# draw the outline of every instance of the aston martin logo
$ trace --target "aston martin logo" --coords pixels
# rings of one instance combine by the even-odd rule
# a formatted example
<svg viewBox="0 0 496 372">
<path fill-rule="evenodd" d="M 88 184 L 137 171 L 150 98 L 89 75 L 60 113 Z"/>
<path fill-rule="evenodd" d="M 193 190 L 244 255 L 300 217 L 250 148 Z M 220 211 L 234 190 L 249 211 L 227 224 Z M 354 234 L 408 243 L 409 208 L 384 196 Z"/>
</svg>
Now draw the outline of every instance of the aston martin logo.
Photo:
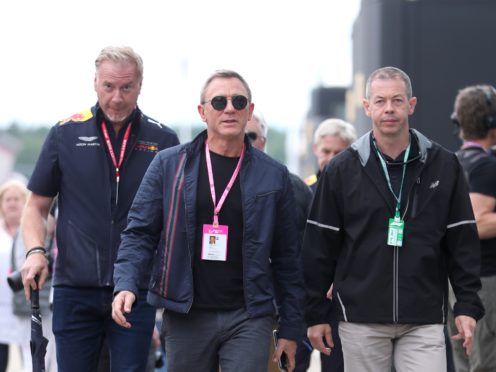
<svg viewBox="0 0 496 372">
<path fill-rule="evenodd" d="M 81 141 L 90 142 L 94 141 L 95 140 L 99 138 L 96 136 L 81 136 L 77 138 L 81 140 Z"/>
</svg>

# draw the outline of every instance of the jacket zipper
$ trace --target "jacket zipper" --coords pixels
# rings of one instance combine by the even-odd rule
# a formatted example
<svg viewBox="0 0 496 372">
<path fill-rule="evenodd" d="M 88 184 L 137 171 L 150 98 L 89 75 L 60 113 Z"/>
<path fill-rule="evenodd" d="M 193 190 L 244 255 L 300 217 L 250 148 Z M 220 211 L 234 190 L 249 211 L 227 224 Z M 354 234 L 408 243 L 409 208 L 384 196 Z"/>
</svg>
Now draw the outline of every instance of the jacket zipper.
<svg viewBox="0 0 496 372">
<path fill-rule="evenodd" d="M 399 301 L 398 296 L 399 298 L 399 251 L 400 247 L 394 245 L 393 260 L 393 323 L 398 323 L 399 316 L 399 312 L 398 308 Z M 409 191 L 407 198 L 407 203 L 404 211 L 402 216 L 402 220 L 405 220 L 406 214 L 409 208 L 410 204 L 410 198 L 416 186 L 420 184 L 420 177 L 417 177 L 415 182 Z"/>
</svg>

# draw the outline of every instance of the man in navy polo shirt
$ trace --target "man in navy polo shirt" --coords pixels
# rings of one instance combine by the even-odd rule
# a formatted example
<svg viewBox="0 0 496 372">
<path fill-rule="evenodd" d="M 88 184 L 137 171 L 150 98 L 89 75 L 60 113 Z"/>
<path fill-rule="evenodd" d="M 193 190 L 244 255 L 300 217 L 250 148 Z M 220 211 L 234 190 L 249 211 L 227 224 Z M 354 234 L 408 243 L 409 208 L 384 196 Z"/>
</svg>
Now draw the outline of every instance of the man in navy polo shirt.
<svg viewBox="0 0 496 372">
<path fill-rule="evenodd" d="M 26 295 L 29 299 L 29 287 L 36 288 L 35 275 L 39 276 L 39 286 L 43 286 L 48 275 L 48 265 L 44 254 L 45 228 L 44 223 L 53 200 L 57 196 L 60 203 L 57 229 L 58 252 L 54 277 L 53 328 L 56 340 L 58 372 L 96 371 L 103 338 L 107 339 L 110 352 L 112 371 L 145 371 L 156 310 L 144 300 L 137 301 L 130 321 L 134 326 L 126 330 L 116 325 L 111 319 L 111 304 L 113 296 L 113 267 L 120 241 L 120 234 L 126 224 L 128 212 L 144 173 L 158 151 L 178 144 L 178 138 L 172 130 L 144 115 L 137 106 L 143 78 L 143 61 L 130 47 L 108 47 L 103 49 L 95 61 L 96 71 L 94 83 L 99 102 L 89 110 L 76 114 L 52 127 L 45 142 L 28 186 L 32 193 L 27 203 L 22 220 L 27 256 L 22 272 Z"/>
</svg>

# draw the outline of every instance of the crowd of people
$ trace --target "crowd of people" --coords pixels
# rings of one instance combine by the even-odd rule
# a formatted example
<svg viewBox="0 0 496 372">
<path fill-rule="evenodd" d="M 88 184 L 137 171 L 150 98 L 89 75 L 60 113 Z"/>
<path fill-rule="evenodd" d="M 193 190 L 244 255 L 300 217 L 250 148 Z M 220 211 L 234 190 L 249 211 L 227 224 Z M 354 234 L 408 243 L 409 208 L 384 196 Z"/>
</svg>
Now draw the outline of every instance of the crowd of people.
<svg viewBox="0 0 496 372">
<path fill-rule="evenodd" d="M 392 371 L 448 371 L 452 345 L 456 372 L 496 370 L 494 314 L 496 281 L 496 159 L 490 148 L 496 145 L 496 91 L 489 85 L 467 87 L 458 93 L 452 114 L 464 146 L 454 155 L 409 125 L 417 103 L 408 74 L 395 67 L 382 67 L 372 73 L 366 82 L 363 106 L 372 128 L 358 139 L 353 125 L 337 118 L 325 119 L 315 131 L 313 147 L 318 166 L 317 173 L 303 180 L 265 153 L 268 125 L 255 107 L 249 84 L 239 73 L 229 70 L 216 70 L 202 86 L 197 111 L 206 128 L 191 141 L 181 144 L 173 130 L 144 114 L 137 105 L 143 82 L 143 60 L 132 48 L 108 46 L 96 58 L 94 86 L 98 102 L 92 107 L 59 122 L 50 129 L 28 184 L 10 180 L 0 187 L 0 232 L 1 274 L 4 279 L 14 270 L 21 270 L 25 302 L 35 288 L 54 297 L 45 301 L 44 332 L 50 339 L 46 359 L 47 371 L 72 372 L 154 371 L 154 350 L 164 349 L 168 372 L 209 371 L 307 371 L 312 350 L 321 352 L 321 372 Z M 24 314 L 14 312 L 14 296 L 3 279 L 0 285 L 0 372 L 7 369 L 9 344 L 21 344 L 25 371 L 29 371 L 29 309 Z M 161 329 L 156 328 L 157 309 L 161 309 Z M 446 323 L 452 337 L 446 340 Z"/>
</svg>

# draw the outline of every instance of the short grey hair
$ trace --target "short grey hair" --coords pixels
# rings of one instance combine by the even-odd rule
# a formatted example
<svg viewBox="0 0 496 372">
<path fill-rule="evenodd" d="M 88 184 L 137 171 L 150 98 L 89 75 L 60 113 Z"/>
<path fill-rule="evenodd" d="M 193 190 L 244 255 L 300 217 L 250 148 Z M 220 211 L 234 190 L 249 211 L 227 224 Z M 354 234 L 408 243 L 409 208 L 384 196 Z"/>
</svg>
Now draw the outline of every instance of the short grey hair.
<svg viewBox="0 0 496 372">
<path fill-rule="evenodd" d="M 267 138 L 268 128 L 267 122 L 266 121 L 262 113 L 256 109 L 255 109 L 252 115 L 252 120 L 254 119 L 259 123 L 260 127 L 261 130 L 264 137 Z"/>
<path fill-rule="evenodd" d="M 241 81 L 245 88 L 247 92 L 247 98 L 250 103 L 252 99 L 251 91 L 248 84 L 244 78 L 238 73 L 232 70 L 218 70 L 211 74 L 208 78 L 204 84 L 202 88 L 200 96 L 200 100 L 201 104 L 205 104 L 205 93 L 208 87 L 213 80 L 217 78 L 223 78 L 227 79 L 231 78 L 235 78 Z"/>
<path fill-rule="evenodd" d="M 366 83 L 365 96 L 366 100 L 370 98 L 371 85 L 373 81 L 378 80 L 386 80 L 399 78 L 405 83 L 406 89 L 406 95 L 409 100 L 412 96 L 412 86 L 411 81 L 409 77 L 405 72 L 398 68 L 389 66 L 380 68 L 371 73 Z"/>
<path fill-rule="evenodd" d="M 98 56 L 95 61 L 95 67 L 97 71 L 102 63 L 105 61 L 110 61 L 116 63 L 122 62 L 133 63 L 136 65 L 137 75 L 139 81 L 142 82 L 143 78 L 143 61 L 139 54 L 136 53 L 131 47 L 125 46 L 108 46 L 103 48 Z"/>
<path fill-rule="evenodd" d="M 321 138 L 330 135 L 335 136 L 341 139 L 349 145 L 355 141 L 357 136 L 356 131 L 352 124 L 340 119 L 333 118 L 329 118 L 321 122 L 317 128 L 314 134 L 314 144 L 317 144 Z"/>
</svg>

